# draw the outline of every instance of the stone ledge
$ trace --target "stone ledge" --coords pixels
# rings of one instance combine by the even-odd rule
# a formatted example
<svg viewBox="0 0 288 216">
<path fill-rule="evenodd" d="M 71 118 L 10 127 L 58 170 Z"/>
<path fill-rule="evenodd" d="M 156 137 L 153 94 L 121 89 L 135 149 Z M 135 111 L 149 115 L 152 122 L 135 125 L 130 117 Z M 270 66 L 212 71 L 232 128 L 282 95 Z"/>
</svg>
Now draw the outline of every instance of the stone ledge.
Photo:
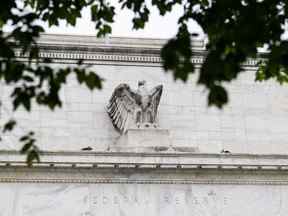
<svg viewBox="0 0 288 216">
<path fill-rule="evenodd" d="M 156 153 L 115 152 L 45 152 L 41 153 L 41 162 L 33 165 L 35 167 L 49 168 L 50 167 L 75 168 L 79 169 L 90 168 L 98 168 L 119 169 L 123 168 L 127 169 L 179 169 L 188 170 L 192 169 L 203 170 L 261 170 L 265 171 L 267 170 L 288 171 L 288 155 L 264 155 L 242 154 L 213 154 L 191 153 L 168 152 Z M 18 154 L 17 152 L 1 151 L 0 154 L 0 168 L 9 167 L 26 167 L 25 156 Z"/>
</svg>

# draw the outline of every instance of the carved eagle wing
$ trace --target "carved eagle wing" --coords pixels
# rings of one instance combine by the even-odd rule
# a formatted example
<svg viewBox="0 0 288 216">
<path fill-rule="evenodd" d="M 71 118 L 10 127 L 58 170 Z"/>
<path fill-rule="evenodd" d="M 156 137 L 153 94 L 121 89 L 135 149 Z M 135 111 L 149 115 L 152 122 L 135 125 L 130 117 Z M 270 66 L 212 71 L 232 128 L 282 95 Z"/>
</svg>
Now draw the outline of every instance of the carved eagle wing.
<svg viewBox="0 0 288 216">
<path fill-rule="evenodd" d="M 150 91 L 151 100 L 151 104 L 153 113 L 154 122 L 156 120 L 157 112 L 157 111 L 159 104 L 163 89 L 163 85 L 159 85 L 155 87 Z"/>
<path fill-rule="evenodd" d="M 130 89 L 130 88 L 127 84 L 123 83 L 117 86 L 114 91 L 111 97 L 107 106 L 107 110 L 108 114 L 110 117 L 114 126 L 120 133 L 124 133 L 127 129 L 129 125 L 130 122 L 133 121 L 133 116 L 134 110 L 137 106 L 136 102 L 136 98 L 140 96 L 137 93 Z"/>
</svg>

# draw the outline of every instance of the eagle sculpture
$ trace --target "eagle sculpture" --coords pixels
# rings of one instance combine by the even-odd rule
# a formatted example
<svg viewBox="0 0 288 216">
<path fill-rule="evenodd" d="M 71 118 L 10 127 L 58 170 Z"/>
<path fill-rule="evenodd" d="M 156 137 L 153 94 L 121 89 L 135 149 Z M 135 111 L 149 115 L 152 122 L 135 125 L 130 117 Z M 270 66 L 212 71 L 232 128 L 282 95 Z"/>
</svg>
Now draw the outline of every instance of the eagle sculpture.
<svg viewBox="0 0 288 216">
<path fill-rule="evenodd" d="M 157 115 L 157 110 L 160 100 L 162 92 L 163 86 L 159 85 L 155 87 L 149 91 L 146 87 L 146 81 L 138 81 L 138 90 L 132 90 L 128 84 L 123 83 L 118 85 L 115 89 L 111 97 L 107 106 L 107 111 L 110 117 L 115 128 L 121 133 L 125 133 L 129 128 L 152 127 L 157 127 L 156 119 Z"/>
</svg>

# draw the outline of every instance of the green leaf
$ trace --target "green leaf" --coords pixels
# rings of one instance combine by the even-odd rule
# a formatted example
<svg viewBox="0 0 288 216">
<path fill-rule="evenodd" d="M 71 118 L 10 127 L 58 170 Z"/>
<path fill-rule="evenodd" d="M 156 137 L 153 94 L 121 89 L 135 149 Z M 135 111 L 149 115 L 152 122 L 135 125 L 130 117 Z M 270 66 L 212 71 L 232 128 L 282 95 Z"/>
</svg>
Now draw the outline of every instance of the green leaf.
<svg viewBox="0 0 288 216">
<path fill-rule="evenodd" d="M 10 131 L 14 130 L 13 129 L 16 125 L 16 121 L 12 119 L 8 121 L 4 126 L 2 132 L 4 133 Z"/>
<path fill-rule="evenodd" d="M 30 139 L 30 135 L 24 135 L 26 136 L 22 136 L 19 140 L 21 142 L 28 141 L 26 140 Z"/>
<path fill-rule="evenodd" d="M 27 159 L 26 161 L 28 165 L 29 166 L 31 167 L 32 166 L 34 161 L 39 162 L 40 162 L 40 159 L 39 154 L 36 150 L 32 150 L 30 151 L 29 151 L 27 155 Z"/>
<path fill-rule="evenodd" d="M 24 154 L 28 152 L 33 146 L 33 142 L 29 141 L 28 143 L 24 144 L 20 151 L 21 154 Z"/>
<path fill-rule="evenodd" d="M 92 72 L 90 72 L 86 78 L 86 84 L 90 90 L 93 90 L 95 88 L 101 89 L 102 87 L 102 81 L 100 77 L 96 74 Z"/>
<path fill-rule="evenodd" d="M 219 108 L 222 108 L 224 104 L 226 104 L 228 101 L 228 96 L 226 91 L 223 87 L 218 85 L 215 85 L 210 88 L 210 89 L 208 97 L 208 106 L 215 105 Z"/>
</svg>

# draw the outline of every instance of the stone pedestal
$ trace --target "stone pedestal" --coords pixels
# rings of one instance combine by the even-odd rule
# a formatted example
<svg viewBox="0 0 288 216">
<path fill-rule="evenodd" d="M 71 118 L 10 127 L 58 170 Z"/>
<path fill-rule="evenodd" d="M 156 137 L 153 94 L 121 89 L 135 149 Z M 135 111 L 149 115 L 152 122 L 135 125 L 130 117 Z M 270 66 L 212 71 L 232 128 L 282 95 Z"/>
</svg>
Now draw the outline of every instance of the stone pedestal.
<svg viewBox="0 0 288 216">
<path fill-rule="evenodd" d="M 165 129 L 153 128 L 136 128 L 134 129 L 128 129 L 125 134 L 122 135 L 115 144 L 116 145 L 111 146 L 110 150 L 118 151 L 147 152 L 161 152 L 171 150 L 171 142 L 169 134 L 169 130 Z"/>
</svg>

